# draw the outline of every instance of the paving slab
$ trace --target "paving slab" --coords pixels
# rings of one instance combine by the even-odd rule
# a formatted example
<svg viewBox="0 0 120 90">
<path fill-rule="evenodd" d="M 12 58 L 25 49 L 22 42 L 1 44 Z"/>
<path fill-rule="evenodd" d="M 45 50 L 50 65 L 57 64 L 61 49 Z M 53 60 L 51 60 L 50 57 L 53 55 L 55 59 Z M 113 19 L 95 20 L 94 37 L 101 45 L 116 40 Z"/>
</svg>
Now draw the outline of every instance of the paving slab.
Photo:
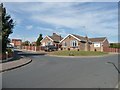
<svg viewBox="0 0 120 90">
<path fill-rule="evenodd" d="M 33 61 L 29 58 L 25 57 L 18 60 L 12 61 L 11 61 L 3 63 L 0 64 L 0 72 L 2 72 L 14 69 L 25 65 Z"/>
</svg>

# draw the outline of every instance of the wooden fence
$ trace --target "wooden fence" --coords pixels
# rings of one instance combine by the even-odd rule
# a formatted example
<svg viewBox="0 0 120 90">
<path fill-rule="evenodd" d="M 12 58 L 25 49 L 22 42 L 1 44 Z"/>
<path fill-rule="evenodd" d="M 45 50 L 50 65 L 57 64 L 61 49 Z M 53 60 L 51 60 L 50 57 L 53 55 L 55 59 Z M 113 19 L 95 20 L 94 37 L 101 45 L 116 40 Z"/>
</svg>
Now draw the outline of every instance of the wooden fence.
<svg viewBox="0 0 120 90">
<path fill-rule="evenodd" d="M 120 48 L 104 48 L 103 51 L 106 52 L 111 52 L 120 53 Z"/>
<path fill-rule="evenodd" d="M 34 51 L 39 51 L 44 50 L 43 47 L 39 46 L 22 46 L 22 49 Z"/>
</svg>

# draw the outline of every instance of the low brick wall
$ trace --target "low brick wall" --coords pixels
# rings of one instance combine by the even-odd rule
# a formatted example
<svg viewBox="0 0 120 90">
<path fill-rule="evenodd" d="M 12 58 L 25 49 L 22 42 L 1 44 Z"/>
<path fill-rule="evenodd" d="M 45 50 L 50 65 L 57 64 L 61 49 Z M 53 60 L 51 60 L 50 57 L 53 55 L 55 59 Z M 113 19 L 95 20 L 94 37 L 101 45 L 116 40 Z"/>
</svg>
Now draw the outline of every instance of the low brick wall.
<svg viewBox="0 0 120 90">
<path fill-rule="evenodd" d="M 39 51 L 44 50 L 44 48 L 40 46 L 22 46 L 22 49 L 34 51 Z"/>
<path fill-rule="evenodd" d="M 0 60 L 4 60 L 4 59 L 13 57 L 13 53 L 9 53 L 8 55 L 4 54 L 0 54 Z"/>
<path fill-rule="evenodd" d="M 0 60 L 2 60 L 6 59 L 6 55 L 4 54 L 0 54 Z"/>
<path fill-rule="evenodd" d="M 103 51 L 106 52 L 111 52 L 120 53 L 120 48 L 104 48 Z"/>
</svg>

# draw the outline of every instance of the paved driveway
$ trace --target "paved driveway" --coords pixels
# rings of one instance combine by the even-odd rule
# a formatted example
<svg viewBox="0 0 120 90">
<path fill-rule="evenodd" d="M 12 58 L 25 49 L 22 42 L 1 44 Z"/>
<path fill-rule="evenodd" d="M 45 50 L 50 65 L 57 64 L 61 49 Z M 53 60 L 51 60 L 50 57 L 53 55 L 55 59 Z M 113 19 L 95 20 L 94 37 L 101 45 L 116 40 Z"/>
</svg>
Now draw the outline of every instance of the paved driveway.
<svg viewBox="0 0 120 90">
<path fill-rule="evenodd" d="M 33 61 L 32 63 L 26 66 L 13 70 L 6 72 L 3 73 L 3 88 L 113 88 L 117 85 L 118 81 L 118 74 L 117 70 L 113 67 L 114 66 L 106 63 L 109 61 L 114 62 L 117 66 L 118 62 L 118 58 L 117 55 L 114 55 L 105 57 L 87 58 L 67 58 L 55 57 L 40 55 L 29 55 L 29 57 L 31 57 Z"/>
</svg>

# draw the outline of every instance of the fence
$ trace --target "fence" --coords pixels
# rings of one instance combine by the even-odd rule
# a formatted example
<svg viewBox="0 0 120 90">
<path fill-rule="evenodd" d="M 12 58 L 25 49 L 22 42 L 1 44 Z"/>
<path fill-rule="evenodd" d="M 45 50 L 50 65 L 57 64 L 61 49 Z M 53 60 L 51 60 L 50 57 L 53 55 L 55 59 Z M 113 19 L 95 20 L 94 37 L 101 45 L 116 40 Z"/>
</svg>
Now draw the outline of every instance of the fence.
<svg viewBox="0 0 120 90">
<path fill-rule="evenodd" d="M 39 51 L 44 50 L 43 47 L 39 46 L 22 46 L 22 49 L 34 51 Z"/>
<path fill-rule="evenodd" d="M 106 52 L 111 52 L 120 53 L 120 48 L 103 48 L 103 51 Z"/>
</svg>

